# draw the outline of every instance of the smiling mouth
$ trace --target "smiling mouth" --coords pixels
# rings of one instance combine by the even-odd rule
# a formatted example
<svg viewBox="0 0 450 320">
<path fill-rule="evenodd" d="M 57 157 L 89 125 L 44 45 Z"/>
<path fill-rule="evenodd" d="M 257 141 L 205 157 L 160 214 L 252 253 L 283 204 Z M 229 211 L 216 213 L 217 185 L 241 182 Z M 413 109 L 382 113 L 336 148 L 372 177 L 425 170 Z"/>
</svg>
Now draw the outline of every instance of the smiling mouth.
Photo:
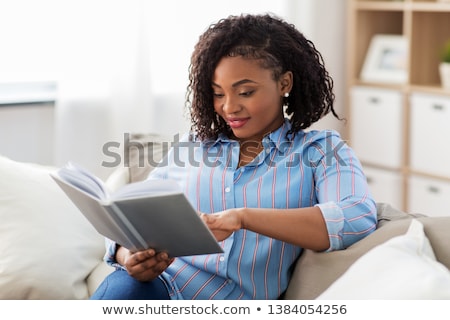
<svg viewBox="0 0 450 320">
<path fill-rule="evenodd" d="M 248 122 L 250 118 L 243 118 L 241 119 L 228 119 L 227 122 L 229 126 L 233 129 L 239 128 L 243 126 Z"/>
</svg>

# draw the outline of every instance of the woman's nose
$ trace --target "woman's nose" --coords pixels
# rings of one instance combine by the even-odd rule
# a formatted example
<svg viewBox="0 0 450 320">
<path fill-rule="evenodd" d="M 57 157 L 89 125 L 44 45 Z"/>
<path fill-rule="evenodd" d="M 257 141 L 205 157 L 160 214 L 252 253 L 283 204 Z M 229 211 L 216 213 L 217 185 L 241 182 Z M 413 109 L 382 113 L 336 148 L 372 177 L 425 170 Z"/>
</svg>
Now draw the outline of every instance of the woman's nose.
<svg viewBox="0 0 450 320">
<path fill-rule="evenodd" d="M 233 114 L 239 112 L 242 108 L 238 102 L 237 99 L 231 97 L 227 97 L 224 102 L 222 109 L 226 114 Z"/>
</svg>

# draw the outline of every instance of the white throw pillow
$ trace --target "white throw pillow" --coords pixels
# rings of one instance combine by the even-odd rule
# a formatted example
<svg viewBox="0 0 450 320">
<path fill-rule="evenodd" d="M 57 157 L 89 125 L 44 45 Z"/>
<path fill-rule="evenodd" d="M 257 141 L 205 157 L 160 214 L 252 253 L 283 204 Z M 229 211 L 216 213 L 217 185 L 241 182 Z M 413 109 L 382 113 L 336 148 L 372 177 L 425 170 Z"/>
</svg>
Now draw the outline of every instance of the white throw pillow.
<svg viewBox="0 0 450 320">
<path fill-rule="evenodd" d="M 413 219 L 409 228 L 405 235 L 395 237 L 369 251 L 355 262 L 348 270 L 317 298 L 324 300 L 349 299 L 384 299 L 388 300 L 399 299 L 405 300 L 414 299 L 450 299 L 450 271 L 442 264 L 437 261 L 429 241 L 424 232 L 422 223 L 417 220 Z"/>
<path fill-rule="evenodd" d="M 20 163 L 1 156 L 0 158 L 0 299 L 84 299 L 88 297 L 86 278 L 103 257 L 105 251 L 103 239 L 87 221 L 57 185 L 49 175 L 53 168 L 32 164 Z"/>
</svg>

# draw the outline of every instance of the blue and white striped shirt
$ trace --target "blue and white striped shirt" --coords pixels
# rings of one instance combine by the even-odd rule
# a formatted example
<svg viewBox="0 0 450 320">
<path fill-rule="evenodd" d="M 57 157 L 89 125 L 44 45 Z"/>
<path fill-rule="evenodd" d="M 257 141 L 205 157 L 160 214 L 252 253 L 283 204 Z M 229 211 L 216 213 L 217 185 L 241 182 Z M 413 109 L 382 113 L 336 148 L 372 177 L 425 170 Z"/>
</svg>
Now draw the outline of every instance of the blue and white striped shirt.
<svg viewBox="0 0 450 320">
<path fill-rule="evenodd" d="M 249 164 L 239 167 L 239 143 L 222 135 L 215 141 L 189 141 L 187 134 L 169 151 L 168 155 L 150 175 L 150 179 L 176 179 L 195 208 L 202 213 L 212 213 L 232 208 L 246 207 L 259 208 L 293 208 L 319 206 L 326 222 L 330 243 L 329 251 L 343 249 L 371 233 L 376 227 L 376 206 L 371 196 L 360 164 L 353 152 L 334 131 L 299 131 L 291 141 L 286 135 L 291 126 L 287 119 L 281 127 L 262 139 L 264 150 Z M 161 276 L 167 285 L 171 299 L 277 299 L 287 288 L 293 265 L 302 251 L 300 247 L 246 230 L 239 230 L 220 243 L 224 250 L 223 254 L 202 255 L 176 258 Z M 110 243 L 105 258 L 109 264 L 116 265 L 114 258 L 115 243 Z"/>
</svg>

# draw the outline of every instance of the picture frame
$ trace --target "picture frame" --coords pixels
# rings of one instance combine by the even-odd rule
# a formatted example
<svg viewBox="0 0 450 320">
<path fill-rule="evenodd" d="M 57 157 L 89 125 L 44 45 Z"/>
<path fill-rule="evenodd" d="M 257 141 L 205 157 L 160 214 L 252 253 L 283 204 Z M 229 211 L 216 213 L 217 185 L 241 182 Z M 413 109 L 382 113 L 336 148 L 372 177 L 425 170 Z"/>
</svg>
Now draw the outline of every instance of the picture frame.
<svg viewBox="0 0 450 320">
<path fill-rule="evenodd" d="M 372 37 L 370 44 L 362 69 L 360 77 L 362 81 L 379 83 L 400 84 L 406 83 L 408 80 L 407 59 L 408 51 L 408 43 L 406 37 L 399 35 L 393 35 L 377 34 Z"/>
</svg>

